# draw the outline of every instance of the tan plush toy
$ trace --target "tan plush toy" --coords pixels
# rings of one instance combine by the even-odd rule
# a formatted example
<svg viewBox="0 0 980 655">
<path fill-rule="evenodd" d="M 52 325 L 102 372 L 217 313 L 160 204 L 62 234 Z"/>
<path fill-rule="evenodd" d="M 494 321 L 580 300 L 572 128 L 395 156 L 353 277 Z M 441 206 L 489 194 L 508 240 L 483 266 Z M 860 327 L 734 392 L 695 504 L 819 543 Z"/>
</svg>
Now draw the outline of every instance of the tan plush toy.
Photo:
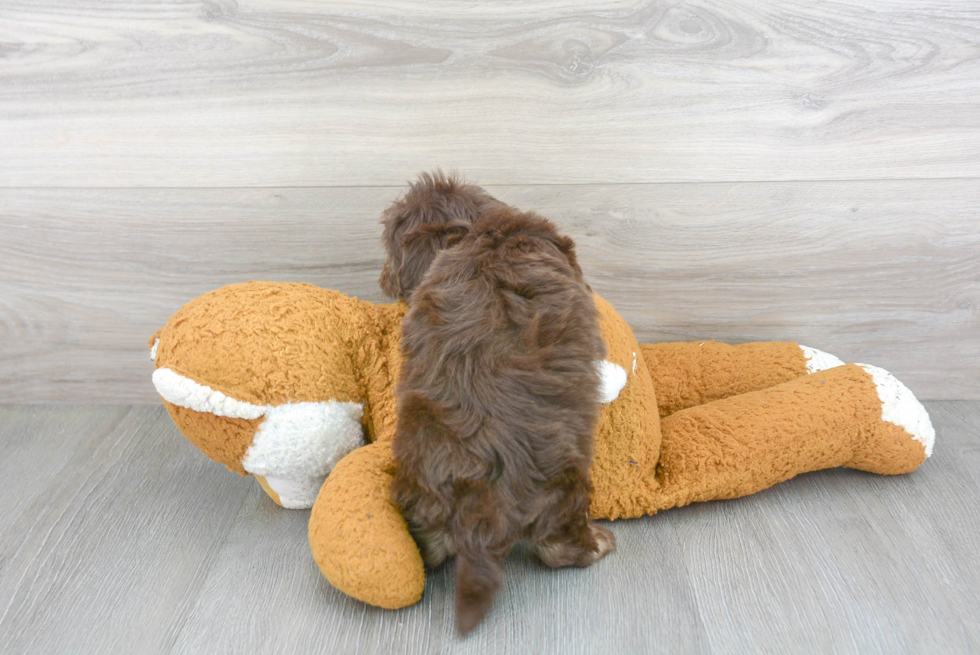
<svg viewBox="0 0 980 655">
<path fill-rule="evenodd" d="M 400 324 L 406 304 L 375 304 L 311 285 L 253 282 L 220 288 L 186 304 L 150 340 L 154 383 L 177 427 L 204 453 L 237 473 L 254 475 L 268 495 L 284 508 L 313 508 L 309 529 L 310 545 L 322 572 L 335 587 L 362 601 L 385 608 L 405 607 L 421 599 L 425 579 L 422 559 L 403 518 L 389 498 L 394 464 L 390 444 L 395 425 L 394 383 L 400 370 Z M 604 407 L 595 441 L 591 517 L 612 519 L 635 517 L 694 502 L 748 495 L 807 471 L 842 466 L 883 474 L 910 473 L 931 453 L 935 435 L 926 411 L 909 390 L 886 371 L 868 365 L 844 364 L 832 356 L 794 343 L 766 342 L 733 346 L 712 342 L 637 344 L 631 330 L 608 303 L 596 297 L 609 359 L 602 363 Z"/>
</svg>

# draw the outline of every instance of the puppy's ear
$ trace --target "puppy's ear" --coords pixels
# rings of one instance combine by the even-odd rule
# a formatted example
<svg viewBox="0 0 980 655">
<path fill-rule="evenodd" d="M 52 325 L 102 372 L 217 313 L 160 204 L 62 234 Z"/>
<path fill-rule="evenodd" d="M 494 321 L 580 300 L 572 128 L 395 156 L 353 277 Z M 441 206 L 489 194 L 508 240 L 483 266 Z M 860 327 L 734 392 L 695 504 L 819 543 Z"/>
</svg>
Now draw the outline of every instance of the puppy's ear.
<svg viewBox="0 0 980 655">
<path fill-rule="evenodd" d="M 396 275 L 400 298 L 405 300 L 420 283 L 440 251 L 450 248 L 458 243 L 469 231 L 469 224 L 460 221 L 444 224 L 422 225 L 403 236 L 400 257 L 400 264 Z"/>
<path fill-rule="evenodd" d="M 383 293 L 389 297 L 395 299 L 402 299 L 402 289 L 399 283 L 399 277 L 395 269 L 396 267 L 400 267 L 400 262 L 393 263 L 390 256 L 384 263 L 379 280 L 379 285 Z"/>
<path fill-rule="evenodd" d="M 575 250 L 575 243 L 570 237 L 562 235 L 558 235 L 554 241 L 559 250 L 567 259 L 571 267 L 578 275 L 582 275 L 581 269 L 577 261 Z"/>
<path fill-rule="evenodd" d="M 379 284 L 384 294 L 393 299 L 403 299 L 404 291 L 400 282 L 399 273 L 402 263 L 402 245 L 403 237 L 402 233 L 408 223 L 409 217 L 404 210 L 405 199 L 402 199 L 393 203 L 383 211 L 381 221 L 383 228 L 382 242 L 386 252 L 386 259 L 379 280 Z"/>
<path fill-rule="evenodd" d="M 379 281 L 383 291 L 392 297 L 405 301 L 421 280 L 438 251 L 455 245 L 468 231 L 471 224 L 484 213 L 492 209 L 505 206 L 480 187 L 465 183 L 456 173 L 446 176 L 440 170 L 432 173 L 423 173 L 411 184 L 407 193 L 384 210 L 381 221 L 384 226 L 383 242 L 387 251 L 387 262 Z"/>
<path fill-rule="evenodd" d="M 471 223 L 457 221 L 453 223 L 439 226 L 432 226 L 434 235 L 440 242 L 441 249 L 451 248 L 459 243 L 469 232 Z"/>
<path fill-rule="evenodd" d="M 456 228 L 447 232 L 445 236 L 446 240 L 445 248 L 450 248 L 456 245 L 465 237 L 468 232 L 468 227 L 464 227 L 462 228 Z"/>
</svg>

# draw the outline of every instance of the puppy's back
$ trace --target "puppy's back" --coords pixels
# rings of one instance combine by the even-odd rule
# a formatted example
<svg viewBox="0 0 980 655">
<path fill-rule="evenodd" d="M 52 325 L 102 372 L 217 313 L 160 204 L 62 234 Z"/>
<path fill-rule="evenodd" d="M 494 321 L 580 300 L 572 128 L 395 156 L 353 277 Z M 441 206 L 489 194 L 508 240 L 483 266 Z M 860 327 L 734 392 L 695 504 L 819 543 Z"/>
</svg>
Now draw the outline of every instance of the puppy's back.
<svg viewBox="0 0 980 655">
<path fill-rule="evenodd" d="M 417 526 L 424 525 L 447 535 L 446 550 L 457 554 L 457 620 L 462 633 L 477 623 L 489 607 L 499 583 L 499 561 L 517 540 L 531 536 L 542 521 L 559 522 L 563 517 L 541 516 L 568 494 L 580 499 L 569 511 L 584 512 L 588 499 L 587 487 L 592 435 L 598 413 L 598 375 L 593 363 L 605 356 L 593 300 L 575 258 L 573 243 L 544 218 L 505 209 L 481 217 L 457 246 L 439 254 L 412 298 L 412 305 L 403 325 L 404 363 L 399 393 L 400 425 L 394 448 L 407 477 L 413 479 L 419 491 L 406 514 Z"/>
</svg>

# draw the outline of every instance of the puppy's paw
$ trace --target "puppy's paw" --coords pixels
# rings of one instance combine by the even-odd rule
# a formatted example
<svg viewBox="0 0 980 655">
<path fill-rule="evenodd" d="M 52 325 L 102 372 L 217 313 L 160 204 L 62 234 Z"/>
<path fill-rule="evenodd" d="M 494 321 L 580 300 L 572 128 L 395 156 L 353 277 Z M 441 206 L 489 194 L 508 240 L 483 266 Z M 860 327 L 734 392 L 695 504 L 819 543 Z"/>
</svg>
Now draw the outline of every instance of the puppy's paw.
<svg viewBox="0 0 980 655">
<path fill-rule="evenodd" d="M 595 547 L 582 551 L 576 565 L 583 568 L 590 566 L 607 555 L 615 550 L 616 546 L 615 537 L 611 531 L 606 528 L 593 524 L 589 524 L 589 528 L 592 536 L 595 542 Z"/>
<path fill-rule="evenodd" d="M 535 552 L 545 565 L 552 567 L 574 566 L 583 568 L 588 567 L 614 550 L 616 546 L 615 537 L 611 531 L 603 527 L 593 524 L 588 524 L 588 533 L 582 533 L 582 537 L 588 536 L 592 538 L 579 538 L 573 541 L 547 542 L 537 544 L 534 548 Z"/>
<path fill-rule="evenodd" d="M 612 552 L 616 550 L 616 540 L 614 534 L 608 529 L 594 524 L 590 524 L 590 528 L 597 545 L 596 558 L 592 561 L 597 561 Z"/>
<path fill-rule="evenodd" d="M 440 566 L 449 556 L 455 555 L 455 546 L 446 531 L 433 528 L 415 531 L 415 536 L 426 566 L 433 568 Z"/>
</svg>

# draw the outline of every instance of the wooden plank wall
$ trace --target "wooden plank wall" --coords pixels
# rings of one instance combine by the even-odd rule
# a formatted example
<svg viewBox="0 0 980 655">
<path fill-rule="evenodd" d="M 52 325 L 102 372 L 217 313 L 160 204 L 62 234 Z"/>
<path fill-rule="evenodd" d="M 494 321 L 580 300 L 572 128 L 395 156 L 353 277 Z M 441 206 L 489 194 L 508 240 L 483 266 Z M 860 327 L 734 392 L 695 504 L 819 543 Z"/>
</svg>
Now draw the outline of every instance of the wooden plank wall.
<svg viewBox="0 0 980 655">
<path fill-rule="evenodd" d="M 428 0 L 381 3 L 298 0 L 103 2 L 92 0 L 5 0 L 0 6 L 0 402 L 155 402 L 144 342 L 182 303 L 218 285 L 250 279 L 305 281 L 381 301 L 376 281 L 382 260 L 377 215 L 418 171 L 456 167 L 510 203 L 543 212 L 575 238 L 592 285 L 619 308 L 642 339 L 794 340 L 890 369 L 924 399 L 980 398 L 980 7 L 973 1 L 846 0 L 838 3 L 572 1 L 456 3 Z"/>
</svg>

